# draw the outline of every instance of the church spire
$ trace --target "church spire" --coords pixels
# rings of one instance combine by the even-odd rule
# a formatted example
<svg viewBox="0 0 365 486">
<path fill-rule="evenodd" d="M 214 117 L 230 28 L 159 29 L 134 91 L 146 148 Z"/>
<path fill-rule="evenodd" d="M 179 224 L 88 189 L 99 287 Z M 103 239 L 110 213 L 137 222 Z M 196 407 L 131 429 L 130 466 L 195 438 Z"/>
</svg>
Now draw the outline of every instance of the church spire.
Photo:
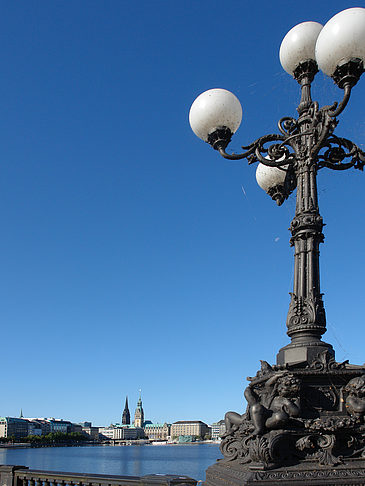
<svg viewBox="0 0 365 486">
<path fill-rule="evenodd" d="M 128 396 L 126 396 L 125 406 L 124 410 L 122 414 L 122 425 L 130 425 L 130 414 L 128 406 Z"/>
<path fill-rule="evenodd" d="M 18 418 L 23 418 L 23 413 L 21 408 L 20 415 L 20 417 Z"/>
</svg>

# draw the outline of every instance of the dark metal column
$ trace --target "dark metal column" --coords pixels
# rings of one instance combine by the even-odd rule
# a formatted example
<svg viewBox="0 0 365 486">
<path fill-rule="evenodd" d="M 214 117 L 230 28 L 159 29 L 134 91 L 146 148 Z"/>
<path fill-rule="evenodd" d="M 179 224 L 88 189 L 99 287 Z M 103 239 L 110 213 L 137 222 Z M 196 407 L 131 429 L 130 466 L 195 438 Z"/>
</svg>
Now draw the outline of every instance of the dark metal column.
<svg viewBox="0 0 365 486">
<path fill-rule="evenodd" d="M 329 351 L 334 358 L 334 351 L 331 345 L 321 341 L 321 337 L 326 331 L 326 319 L 320 286 L 319 259 L 319 244 L 325 239 L 322 232 L 323 220 L 319 213 L 316 178 L 318 161 L 316 155 L 312 156 L 312 150 L 317 141 L 313 131 L 311 114 L 315 108 L 311 98 L 310 85 L 316 71 L 298 74 L 298 80 L 301 84 L 302 94 L 298 110 L 300 116 L 298 120 L 298 131 L 300 135 L 292 145 L 296 153 L 295 174 L 297 183 L 296 210 L 290 229 L 292 235 L 290 242 L 294 249 L 294 284 L 287 319 L 287 333 L 291 339 L 291 343 L 280 350 L 277 356 L 277 364 L 310 362 L 317 357 L 320 352 Z"/>
</svg>

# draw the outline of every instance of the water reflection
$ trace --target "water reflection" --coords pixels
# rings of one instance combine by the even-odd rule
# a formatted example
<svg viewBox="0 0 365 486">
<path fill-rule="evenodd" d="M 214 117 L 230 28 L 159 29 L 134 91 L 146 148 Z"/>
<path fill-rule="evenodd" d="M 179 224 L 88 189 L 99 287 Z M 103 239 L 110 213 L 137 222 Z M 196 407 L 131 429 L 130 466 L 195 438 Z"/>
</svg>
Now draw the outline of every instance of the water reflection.
<svg viewBox="0 0 365 486">
<path fill-rule="evenodd" d="M 169 474 L 186 475 L 199 480 L 205 480 L 205 469 L 221 457 L 218 444 L 184 444 L 184 445 L 144 446 L 122 446 L 110 447 L 106 446 L 37 448 L 31 449 L 0 449 L 0 464 L 23 465 L 33 469 L 117 475 L 140 476 L 148 474 Z"/>
</svg>

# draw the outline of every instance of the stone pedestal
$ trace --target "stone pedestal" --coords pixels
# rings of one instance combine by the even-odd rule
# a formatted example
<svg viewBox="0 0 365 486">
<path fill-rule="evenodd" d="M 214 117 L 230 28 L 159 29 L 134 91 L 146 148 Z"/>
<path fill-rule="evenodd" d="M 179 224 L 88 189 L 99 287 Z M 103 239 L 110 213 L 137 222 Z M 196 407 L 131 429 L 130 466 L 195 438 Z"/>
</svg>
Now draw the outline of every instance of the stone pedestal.
<svg viewBox="0 0 365 486">
<path fill-rule="evenodd" d="M 295 466 L 279 467 L 272 470 L 259 470 L 251 469 L 247 466 L 232 464 L 228 465 L 220 462 L 209 467 L 206 472 L 206 485 L 213 486 L 275 486 L 325 486 L 348 486 L 352 485 L 365 486 L 365 461 L 360 459 L 354 459 L 335 467 L 323 466 L 319 466 L 317 462 L 310 461 L 304 462 Z"/>
<path fill-rule="evenodd" d="M 221 443 L 221 450 L 224 457 L 207 470 L 206 486 L 235 486 L 280 484 L 284 486 L 295 485 L 365 485 L 365 367 L 336 362 L 332 354 L 324 350 L 311 362 L 270 366 L 265 361 L 255 377 L 249 379 L 250 383 L 244 392 L 249 406 L 244 414 L 228 412 L 225 418 L 227 430 Z"/>
</svg>

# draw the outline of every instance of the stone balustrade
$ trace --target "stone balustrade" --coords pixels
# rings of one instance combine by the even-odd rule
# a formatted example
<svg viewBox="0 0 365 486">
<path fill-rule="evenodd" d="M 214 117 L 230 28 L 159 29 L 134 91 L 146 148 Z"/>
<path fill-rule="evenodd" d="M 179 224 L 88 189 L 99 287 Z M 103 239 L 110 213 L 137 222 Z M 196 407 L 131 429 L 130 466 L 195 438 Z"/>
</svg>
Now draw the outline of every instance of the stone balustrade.
<svg viewBox="0 0 365 486">
<path fill-rule="evenodd" d="M 198 481 L 186 476 L 166 475 L 155 474 L 143 476 L 126 476 L 108 475 L 62 472 L 35 470 L 29 469 L 23 466 L 1 465 L 0 468 L 0 486 L 173 486 L 177 485 L 196 486 Z"/>
</svg>

